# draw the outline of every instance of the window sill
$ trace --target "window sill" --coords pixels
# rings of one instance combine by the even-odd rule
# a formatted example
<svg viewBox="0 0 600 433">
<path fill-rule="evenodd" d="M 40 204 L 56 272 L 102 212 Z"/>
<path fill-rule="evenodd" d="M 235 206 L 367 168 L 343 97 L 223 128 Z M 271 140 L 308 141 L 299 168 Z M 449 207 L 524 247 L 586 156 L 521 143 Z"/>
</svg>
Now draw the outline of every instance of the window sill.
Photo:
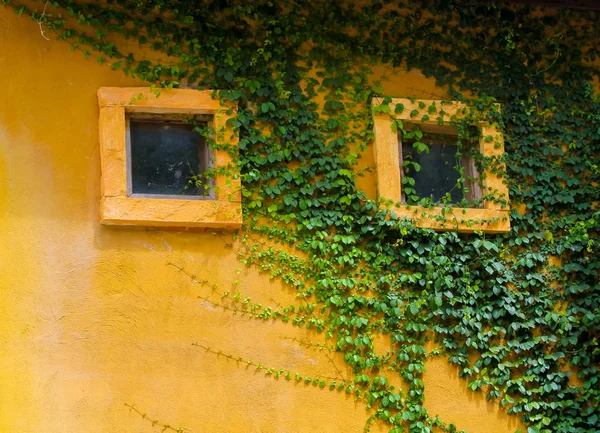
<svg viewBox="0 0 600 433">
<path fill-rule="evenodd" d="M 422 228 L 444 231 L 470 232 L 481 231 L 488 233 L 505 233 L 510 231 L 509 211 L 505 209 L 449 208 L 436 207 L 430 208 L 420 206 L 414 206 L 400 205 L 398 206 L 390 205 L 384 207 L 391 211 L 400 219 L 410 219 L 413 225 Z"/>
<path fill-rule="evenodd" d="M 163 227 L 196 227 L 237 229 L 242 226 L 241 203 L 219 200 L 200 200 L 158 199 L 127 197 L 104 197 L 101 201 L 101 223 L 112 225 L 133 225 Z"/>
</svg>

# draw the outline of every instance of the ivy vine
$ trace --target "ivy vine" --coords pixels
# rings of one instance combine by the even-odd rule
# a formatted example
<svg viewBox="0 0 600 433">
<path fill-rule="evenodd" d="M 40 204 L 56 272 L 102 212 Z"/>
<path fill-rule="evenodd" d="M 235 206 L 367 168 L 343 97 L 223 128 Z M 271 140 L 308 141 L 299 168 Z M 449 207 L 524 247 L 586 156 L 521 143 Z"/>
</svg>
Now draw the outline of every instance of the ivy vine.
<svg viewBox="0 0 600 433">
<path fill-rule="evenodd" d="M 292 0 L 278 3 L 271 0 L 107 0 L 103 2 L 56 0 L 21 3 L 17 0 L 0 0 L 1 4 L 34 18 L 47 32 L 102 64 L 162 87 L 220 88 L 219 97 L 238 103 L 239 111 L 232 125 L 240 136 L 238 161 L 243 183 L 244 231 L 239 235 L 246 246 L 239 259 L 278 277 L 298 291 L 298 304 L 271 308 L 255 304 L 240 293 L 224 294 L 236 308 L 259 319 L 282 320 L 325 333 L 356 375 L 351 380 L 305 377 L 275 365 L 266 372 L 352 394 L 372 410 L 365 429 L 375 420 L 388 424 L 390 433 L 456 429 L 426 411 L 422 375 L 427 357 L 444 356 L 458 368 L 472 390 L 480 390 L 510 413 L 520 416 L 531 433 L 564 432 L 590 433 L 600 431 L 600 347 L 598 343 L 600 319 L 600 241 L 600 97 L 596 92 L 600 41 L 598 12 L 486 3 L 469 0 L 390 1 Z M 510 194 L 512 232 L 500 235 L 436 232 L 414 227 L 409 220 L 399 220 L 356 187 L 356 179 L 374 169 L 360 166 L 360 157 L 373 144 L 371 99 L 385 96 L 372 71 L 374 64 L 417 69 L 436 80 L 443 99 L 462 101 L 477 109 L 500 103 L 505 146 L 506 179 Z M 123 38 L 160 53 L 161 63 L 119 49 Z M 392 348 L 384 353 L 375 351 L 374 340 L 380 334 L 391 336 Z M 286 246 L 279 249 L 251 241 L 257 236 Z M 388 378 L 400 376 L 405 386 L 396 390 Z M 436 349 L 427 352 L 426 345 L 433 340 Z"/>
</svg>

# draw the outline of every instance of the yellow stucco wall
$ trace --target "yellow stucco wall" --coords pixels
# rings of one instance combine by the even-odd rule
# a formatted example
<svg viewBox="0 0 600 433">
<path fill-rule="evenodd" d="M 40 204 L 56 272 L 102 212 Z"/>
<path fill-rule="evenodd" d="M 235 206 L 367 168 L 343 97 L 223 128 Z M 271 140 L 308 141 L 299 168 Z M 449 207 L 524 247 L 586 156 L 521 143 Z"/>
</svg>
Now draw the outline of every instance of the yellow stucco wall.
<svg viewBox="0 0 600 433">
<path fill-rule="evenodd" d="M 103 86 L 129 86 L 142 84 L 72 52 L 66 43 L 43 40 L 36 23 L 0 8 L 0 385 L 0 432 L 42 433 L 75 432 L 145 432 L 162 431 L 124 405 L 131 404 L 152 418 L 195 433 L 240 432 L 361 432 L 367 415 L 363 406 L 344 394 L 273 379 L 205 351 L 193 343 L 204 345 L 217 351 L 314 376 L 337 374 L 334 366 L 324 353 L 301 347 L 288 338 L 322 341 L 320 336 L 282 323 L 258 322 L 222 311 L 197 296 L 218 300 L 218 295 L 197 281 L 206 280 L 220 291 L 231 290 L 237 280 L 242 293 L 266 304 L 293 302 L 293 293 L 254 270 L 243 268 L 236 258 L 236 246 L 231 235 L 189 230 L 168 230 L 101 226 L 99 220 L 100 172 L 96 91 Z M 472 433 L 510 433 L 521 425 L 482 397 L 467 390 L 466 384 L 444 360 L 430 361 L 426 375 L 426 408 Z M 419 73 L 398 73 L 386 86 L 391 95 L 416 95 L 441 92 Z M 360 184 L 372 197 L 375 193 L 374 179 L 364 179 Z M 339 356 L 334 363 L 349 377 Z M 364 164 L 372 163 L 373 155 L 366 154 Z"/>
</svg>

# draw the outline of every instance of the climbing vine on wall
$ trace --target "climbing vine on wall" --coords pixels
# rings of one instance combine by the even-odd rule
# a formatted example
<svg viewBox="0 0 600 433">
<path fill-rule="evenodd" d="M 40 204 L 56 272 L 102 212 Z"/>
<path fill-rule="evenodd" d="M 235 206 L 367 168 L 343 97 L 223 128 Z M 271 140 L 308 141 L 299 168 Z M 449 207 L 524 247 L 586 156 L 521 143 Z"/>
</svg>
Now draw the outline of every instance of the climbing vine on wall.
<svg viewBox="0 0 600 433">
<path fill-rule="evenodd" d="M 247 246 L 240 260 L 272 274 L 297 290 L 299 304 L 272 308 L 254 305 L 239 294 L 225 294 L 238 309 L 256 317 L 287 321 L 325 333 L 355 374 L 353 379 L 288 377 L 284 368 L 259 366 L 267 372 L 340 392 L 348 392 L 372 409 L 366 428 L 375 420 L 388 424 L 390 432 L 429 432 L 435 426 L 451 432 L 455 427 L 429 414 L 424 406 L 423 364 L 429 356 L 444 356 L 459 368 L 471 389 L 479 390 L 510 412 L 521 417 L 531 432 L 597 432 L 600 424 L 600 387 L 599 304 L 600 98 L 596 92 L 598 81 L 599 14 L 591 12 L 467 1 L 352 1 L 108 0 L 104 2 L 0 0 L 2 4 L 35 19 L 46 34 L 68 42 L 87 57 L 159 86 L 221 89 L 218 96 L 238 103 L 239 111 L 233 125 L 240 137 L 238 162 L 242 173 L 245 229 L 240 236 Z M 500 102 L 506 153 L 504 157 L 511 209 L 511 233 L 504 234 L 433 232 L 397 219 L 356 188 L 356 179 L 374 168 L 359 165 L 361 155 L 373 144 L 371 99 L 384 96 L 371 67 L 381 64 L 418 70 L 435 79 L 445 99 L 462 101 L 481 110 Z M 258 247 L 248 239 L 257 236 L 284 244 L 286 248 Z M 381 334 L 391 337 L 391 349 L 380 353 L 373 342 Z M 404 386 L 395 389 L 390 379 L 400 377 Z"/>
</svg>

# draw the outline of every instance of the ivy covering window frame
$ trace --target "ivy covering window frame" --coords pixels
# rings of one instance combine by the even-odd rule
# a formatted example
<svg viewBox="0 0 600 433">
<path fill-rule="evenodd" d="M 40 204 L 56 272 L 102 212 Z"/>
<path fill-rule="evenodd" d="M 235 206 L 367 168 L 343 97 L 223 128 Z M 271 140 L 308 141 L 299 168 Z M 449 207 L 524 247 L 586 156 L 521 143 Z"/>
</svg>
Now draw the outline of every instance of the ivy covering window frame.
<svg viewBox="0 0 600 433">
<path fill-rule="evenodd" d="M 442 132 L 454 122 L 466 119 L 469 112 L 468 104 L 438 100 L 417 100 L 402 98 L 386 98 L 385 102 L 380 98 L 373 101 L 374 123 L 374 149 L 376 168 L 377 192 L 380 203 L 401 219 L 409 219 L 418 227 L 439 230 L 454 230 L 460 232 L 476 232 L 501 233 L 510 231 L 508 188 L 504 182 L 505 167 L 500 159 L 504 152 L 503 134 L 497 125 L 482 121 L 477 121 L 471 125 L 478 128 L 480 134 L 478 152 L 489 162 L 481 174 L 481 192 L 483 199 L 482 207 L 427 206 L 403 204 L 401 169 L 401 145 L 397 130 L 398 121 L 420 126 L 440 128 Z"/>
</svg>

